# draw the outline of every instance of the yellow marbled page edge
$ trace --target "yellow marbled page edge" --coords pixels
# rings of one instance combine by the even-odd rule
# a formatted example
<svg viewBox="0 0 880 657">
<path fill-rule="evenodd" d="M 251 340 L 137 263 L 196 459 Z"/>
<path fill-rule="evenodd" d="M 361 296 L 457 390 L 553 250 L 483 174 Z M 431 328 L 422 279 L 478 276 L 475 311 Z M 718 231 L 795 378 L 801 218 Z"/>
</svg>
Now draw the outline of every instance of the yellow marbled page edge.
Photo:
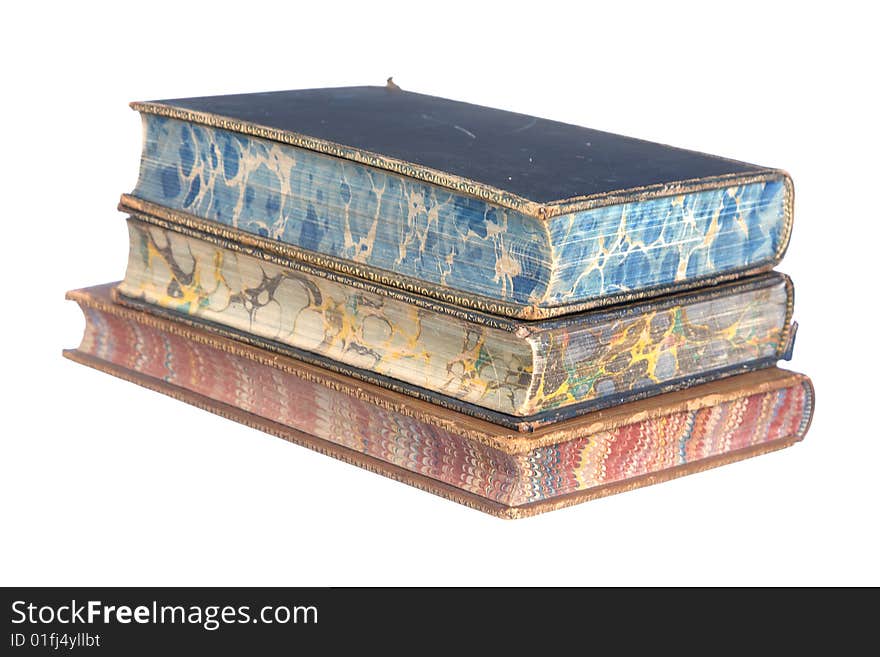
<svg viewBox="0 0 880 657">
<path fill-rule="evenodd" d="M 130 319 L 256 362 L 274 367 L 303 379 L 340 391 L 384 408 L 461 435 L 466 438 L 511 454 L 524 454 L 536 449 L 615 429 L 622 426 L 683 411 L 692 411 L 751 395 L 779 389 L 799 383 L 811 385 L 809 379 L 804 375 L 773 367 L 735 376 L 641 401 L 627 403 L 537 428 L 531 433 L 513 432 L 501 426 L 398 393 L 284 356 L 177 322 L 125 307 L 113 301 L 115 283 L 67 292 L 66 298 L 86 307 L 91 307 L 123 318 Z"/>
</svg>

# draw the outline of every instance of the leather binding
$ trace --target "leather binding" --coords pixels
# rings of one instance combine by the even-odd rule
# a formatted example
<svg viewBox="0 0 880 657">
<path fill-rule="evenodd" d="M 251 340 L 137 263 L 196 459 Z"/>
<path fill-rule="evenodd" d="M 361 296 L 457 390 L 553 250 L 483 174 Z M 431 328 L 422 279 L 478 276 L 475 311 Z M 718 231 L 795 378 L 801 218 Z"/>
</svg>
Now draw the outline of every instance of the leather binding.
<svg viewBox="0 0 880 657">
<path fill-rule="evenodd" d="M 144 116 L 145 140 L 138 186 L 119 203 L 124 212 L 157 214 L 165 220 L 226 236 L 243 232 L 245 240 L 268 241 L 277 255 L 494 315 L 538 319 L 694 288 L 769 270 L 782 258 L 789 240 L 793 215 L 793 186 L 786 172 L 548 120 L 394 89 L 353 87 L 131 103 Z"/>
<path fill-rule="evenodd" d="M 771 272 L 739 281 L 647 301 L 535 321 L 492 316 L 339 275 L 281 259 L 238 243 L 177 226 L 147 214 L 129 220 L 130 254 L 127 276 L 115 292 L 117 302 L 194 325 L 523 431 L 597 409 L 768 366 L 785 356 L 793 306 L 793 288 L 787 276 Z"/>
<path fill-rule="evenodd" d="M 773 367 L 584 415 L 524 434 L 271 352 L 113 303 L 110 285 L 67 293 L 86 313 L 86 331 L 79 349 L 65 351 L 66 357 L 242 423 L 494 515 L 509 518 L 523 517 L 655 483 L 789 446 L 805 436 L 813 411 L 813 389 L 808 377 Z"/>
</svg>

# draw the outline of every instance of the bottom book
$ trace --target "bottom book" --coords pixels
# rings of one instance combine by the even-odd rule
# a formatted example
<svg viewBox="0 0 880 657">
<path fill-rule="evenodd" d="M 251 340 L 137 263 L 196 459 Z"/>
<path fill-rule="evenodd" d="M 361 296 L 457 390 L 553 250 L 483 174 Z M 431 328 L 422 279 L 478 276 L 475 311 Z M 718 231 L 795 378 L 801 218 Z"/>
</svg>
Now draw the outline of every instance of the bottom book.
<svg viewBox="0 0 880 657">
<path fill-rule="evenodd" d="M 558 422 L 524 434 L 233 340 L 113 303 L 110 284 L 68 293 L 86 315 L 86 331 L 79 349 L 64 351 L 66 357 L 245 424 L 494 515 L 513 519 L 648 485 L 789 446 L 803 438 L 812 416 L 814 392 L 808 377 L 773 367 Z"/>
</svg>

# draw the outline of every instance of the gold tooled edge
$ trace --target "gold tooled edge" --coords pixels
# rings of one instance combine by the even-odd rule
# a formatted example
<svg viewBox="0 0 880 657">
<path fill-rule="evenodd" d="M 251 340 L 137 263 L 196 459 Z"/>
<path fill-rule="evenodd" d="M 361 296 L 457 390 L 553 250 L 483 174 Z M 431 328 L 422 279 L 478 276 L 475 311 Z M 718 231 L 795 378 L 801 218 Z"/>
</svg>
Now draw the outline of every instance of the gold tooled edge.
<svg viewBox="0 0 880 657">
<path fill-rule="evenodd" d="M 432 478 L 259 416 L 207 397 L 121 367 L 77 350 L 64 350 L 63 355 L 70 360 L 160 393 L 225 418 L 278 437 L 320 453 L 384 476 L 471 508 L 505 519 L 519 519 L 659 483 L 788 447 L 802 439 L 803 435 L 785 438 L 719 455 L 634 478 L 519 506 L 507 506 Z"/>
<path fill-rule="evenodd" d="M 793 181 L 788 173 L 780 170 L 779 173 L 783 176 L 784 190 L 783 210 L 784 216 L 783 230 L 780 237 L 780 241 L 773 259 L 778 263 L 782 260 L 788 248 L 793 228 L 794 218 L 794 213 L 795 191 Z"/>
<path fill-rule="evenodd" d="M 777 359 L 782 359 L 787 349 L 792 329 L 792 324 L 794 308 L 795 294 L 793 282 L 788 275 L 779 272 L 783 277 L 786 294 L 786 303 L 785 314 L 782 325 L 782 330 L 779 339 L 776 355 Z"/>
<path fill-rule="evenodd" d="M 245 134 L 355 162 L 433 184 L 443 188 L 466 194 L 535 217 L 540 217 L 543 205 L 494 187 L 428 167 L 385 156 L 366 150 L 350 147 L 327 140 L 210 113 L 185 109 L 155 102 L 131 102 L 130 107 L 136 111 Z"/>
<path fill-rule="evenodd" d="M 531 200 L 493 186 L 432 168 L 291 131 L 283 130 L 221 115 L 171 106 L 161 102 L 132 102 L 129 107 L 140 112 L 232 131 L 278 142 L 389 171 L 475 197 L 538 219 L 545 220 L 560 215 L 604 206 L 720 188 L 736 184 L 746 184 L 779 178 L 781 174 L 778 170 L 755 166 L 752 171 L 662 183 L 542 203 Z"/>
<path fill-rule="evenodd" d="M 304 380 L 341 392 L 388 410 L 440 428 L 508 454 L 524 454 L 538 448 L 549 446 L 616 429 L 621 426 L 686 410 L 691 411 L 719 404 L 730 400 L 792 386 L 807 379 L 804 375 L 773 367 L 725 378 L 714 382 L 592 412 L 536 428 L 532 433 L 524 434 L 515 432 L 482 419 L 473 417 L 325 369 L 209 332 L 114 303 L 111 294 L 114 283 L 69 292 L 65 296 L 85 308 L 90 308 L 145 325 L 280 370 Z"/>
<path fill-rule="evenodd" d="M 757 167 L 753 172 L 723 174 L 718 176 L 690 179 L 668 183 L 660 183 L 617 191 L 607 192 L 558 201 L 546 205 L 552 209 L 547 213 L 547 218 L 614 205 L 637 202 L 704 191 L 709 191 L 728 187 L 752 184 L 782 179 L 788 180 L 788 175 L 782 170 Z"/>
<path fill-rule="evenodd" d="M 144 222 L 160 225 L 159 220 L 206 235 L 217 237 L 295 262 L 317 268 L 316 274 L 323 270 L 366 281 L 388 288 L 396 288 L 418 296 L 435 299 L 451 305 L 487 314 L 531 321 L 549 319 L 565 315 L 682 292 L 686 292 L 759 274 L 772 270 L 775 261 L 740 270 L 680 281 L 664 286 L 614 294 L 566 305 L 548 306 L 512 304 L 471 293 L 458 291 L 378 268 L 306 250 L 296 246 L 256 235 L 144 200 L 128 194 L 121 194 L 118 209 Z"/>
</svg>

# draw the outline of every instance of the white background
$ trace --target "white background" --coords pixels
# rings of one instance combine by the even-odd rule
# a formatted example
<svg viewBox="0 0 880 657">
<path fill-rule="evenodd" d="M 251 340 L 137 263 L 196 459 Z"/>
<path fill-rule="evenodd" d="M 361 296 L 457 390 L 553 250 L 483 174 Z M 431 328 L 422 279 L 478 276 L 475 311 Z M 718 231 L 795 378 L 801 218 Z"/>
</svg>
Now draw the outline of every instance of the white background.
<svg viewBox="0 0 880 657">
<path fill-rule="evenodd" d="M 133 3 L 14 3 L 4 8 L 2 112 L 2 455 L 0 459 L 0 584 L 14 585 L 665 584 L 878 584 L 878 478 L 880 470 L 877 334 L 878 225 L 877 20 L 870 3 L 616 3 L 404 3 L 188 3 L 148 1 Z M 121 278 L 128 244 L 117 198 L 136 182 L 141 132 L 129 100 L 384 82 L 390 74 L 404 88 L 579 124 L 788 169 L 797 192 L 793 239 L 781 269 L 794 277 L 797 294 L 795 317 L 801 325 L 792 368 L 812 375 L 818 392 L 815 420 L 805 442 L 782 452 L 523 521 L 498 520 L 298 447 L 62 359 L 61 348 L 77 346 L 84 322 L 74 303 L 62 301 L 65 290 Z"/>
</svg>

